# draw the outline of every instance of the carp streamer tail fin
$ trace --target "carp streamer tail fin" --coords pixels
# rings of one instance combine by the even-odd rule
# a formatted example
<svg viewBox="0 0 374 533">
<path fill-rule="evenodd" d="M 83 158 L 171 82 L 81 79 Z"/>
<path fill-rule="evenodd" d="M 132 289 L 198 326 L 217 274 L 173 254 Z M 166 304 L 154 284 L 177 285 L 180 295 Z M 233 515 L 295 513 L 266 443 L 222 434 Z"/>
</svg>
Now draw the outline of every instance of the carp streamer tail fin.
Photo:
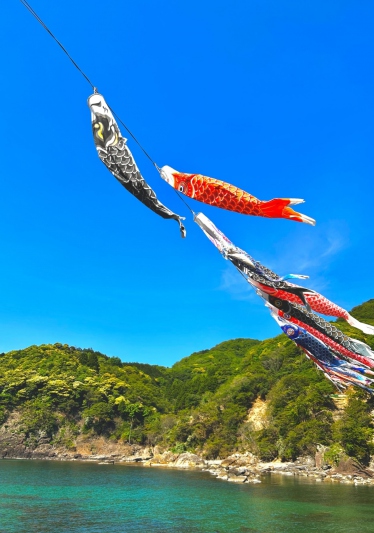
<svg viewBox="0 0 374 533">
<path fill-rule="evenodd" d="M 284 198 L 277 198 L 266 202 L 261 202 L 261 209 L 263 216 L 273 218 L 283 218 L 305 223 L 312 225 L 315 225 L 315 220 L 307 216 L 302 214 L 295 211 L 288 206 L 299 204 L 305 201 L 300 199 Z"/>
<path fill-rule="evenodd" d="M 352 326 L 360 330 L 366 334 L 374 335 L 374 326 L 362 323 L 350 315 L 345 320 Z"/>
</svg>

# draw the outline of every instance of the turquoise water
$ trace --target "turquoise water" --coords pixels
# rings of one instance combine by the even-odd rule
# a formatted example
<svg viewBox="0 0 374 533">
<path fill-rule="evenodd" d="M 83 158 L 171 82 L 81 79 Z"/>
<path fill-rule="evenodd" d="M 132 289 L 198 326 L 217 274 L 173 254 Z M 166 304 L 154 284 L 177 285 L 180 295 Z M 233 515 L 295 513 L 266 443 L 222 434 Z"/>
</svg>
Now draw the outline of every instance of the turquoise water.
<svg viewBox="0 0 374 533">
<path fill-rule="evenodd" d="M 0 533 L 123 533 L 144 532 L 167 533 L 289 533 L 295 532 L 374 533 L 374 487 L 323 484 L 279 476 L 265 478 L 261 485 L 238 485 L 218 480 L 206 473 L 130 466 L 34 461 L 4 461 L 0 462 Z"/>
</svg>

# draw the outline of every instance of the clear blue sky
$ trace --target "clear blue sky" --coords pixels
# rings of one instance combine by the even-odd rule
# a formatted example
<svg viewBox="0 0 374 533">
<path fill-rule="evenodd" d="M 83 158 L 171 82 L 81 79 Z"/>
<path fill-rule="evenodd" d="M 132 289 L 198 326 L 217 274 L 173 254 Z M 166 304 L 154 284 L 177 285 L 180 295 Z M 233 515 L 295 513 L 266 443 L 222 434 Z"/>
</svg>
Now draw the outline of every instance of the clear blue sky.
<svg viewBox="0 0 374 533">
<path fill-rule="evenodd" d="M 190 201 L 193 208 L 204 212 L 231 240 L 278 273 L 300 272 L 310 274 L 309 285 L 348 309 L 374 296 L 373 187 L 374 2 L 367 0 L 334 0 L 162 1 L 32 0 L 32 5 L 160 166 L 167 164 L 183 172 L 199 172 L 236 184 L 259 198 L 300 197 L 306 200 L 299 210 L 317 220 L 317 227 L 287 221 L 247 217 Z M 0 20 L 0 43 L 2 51 L 0 213 L 0 352 L 36 344 L 58 342 L 95 349 L 126 360 L 169 365 L 184 356 L 234 337 L 266 338 L 280 332 L 264 306 L 230 264 L 224 261 L 189 216 L 189 212 L 132 141 L 128 143 L 143 174 L 165 204 L 186 218 L 188 238 L 181 240 L 176 222 L 163 220 L 140 204 L 113 178 L 96 156 L 86 101 L 92 90 L 51 38 L 17 0 L 3 4 Z"/>
</svg>

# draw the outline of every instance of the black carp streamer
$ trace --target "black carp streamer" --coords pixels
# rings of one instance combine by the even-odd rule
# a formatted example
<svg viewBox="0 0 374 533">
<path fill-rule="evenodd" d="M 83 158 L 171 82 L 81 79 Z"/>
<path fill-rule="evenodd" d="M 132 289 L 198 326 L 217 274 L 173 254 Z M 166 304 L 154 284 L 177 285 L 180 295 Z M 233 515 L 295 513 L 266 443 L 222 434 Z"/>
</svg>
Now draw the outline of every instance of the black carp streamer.
<svg viewBox="0 0 374 533">
<path fill-rule="evenodd" d="M 121 184 L 140 201 L 150 209 L 163 218 L 168 219 L 173 219 L 178 222 L 182 236 L 185 237 L 186 233 L 181 217 L 170 210 L 158 200 L 154 191 L 143 178 L 127 145 L 127 140 L 122 135 L 111 111 L 104 98 L 101 94 L 95 93 L 88 98 L 88 105 L 91 111 L 92 128 L 95 145 L 100 159 Z"/>
</svg>

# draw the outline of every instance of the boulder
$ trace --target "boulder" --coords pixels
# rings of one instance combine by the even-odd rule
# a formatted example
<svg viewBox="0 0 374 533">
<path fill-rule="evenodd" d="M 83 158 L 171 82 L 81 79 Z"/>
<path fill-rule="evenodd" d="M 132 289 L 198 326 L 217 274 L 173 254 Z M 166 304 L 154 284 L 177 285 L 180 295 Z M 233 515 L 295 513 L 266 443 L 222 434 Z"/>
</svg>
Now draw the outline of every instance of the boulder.
<svg viewBox="0 0 374 533">
<path fill-rule="evenodd" d="M 200 457 L 195 454 L 186 452 L 179 455 L 174 464 L 175 467 L 184 468 L 201 468 L 205 466 L 205 461 Z"/>
<path fill-rule="evenodd" d="M 308 466 L 306 467 L 315 467 L 316 465 L 316 458 L 309 455 L 305 456 L 301 456 L 297 458 L 296 463 L 296 464 Z"/>
<path fill-rule="evenodd" d="M 229 476 L 227 480 L 231 482 L 240 483 L 245 483 L 243 482 L 247 481 L 247 476 L 242 476 L 238 475 L 240 476 Z"/>
<path fill-rule="evenodd" d="M 178 457 L 178 454 L 174 454 L 171 452 L 165 452 L 161 454 L 155 454 L 151 460 L 151 464 L 157 464 L 166 465 L 172 463 L 174 463 Z"/>
</svg>

